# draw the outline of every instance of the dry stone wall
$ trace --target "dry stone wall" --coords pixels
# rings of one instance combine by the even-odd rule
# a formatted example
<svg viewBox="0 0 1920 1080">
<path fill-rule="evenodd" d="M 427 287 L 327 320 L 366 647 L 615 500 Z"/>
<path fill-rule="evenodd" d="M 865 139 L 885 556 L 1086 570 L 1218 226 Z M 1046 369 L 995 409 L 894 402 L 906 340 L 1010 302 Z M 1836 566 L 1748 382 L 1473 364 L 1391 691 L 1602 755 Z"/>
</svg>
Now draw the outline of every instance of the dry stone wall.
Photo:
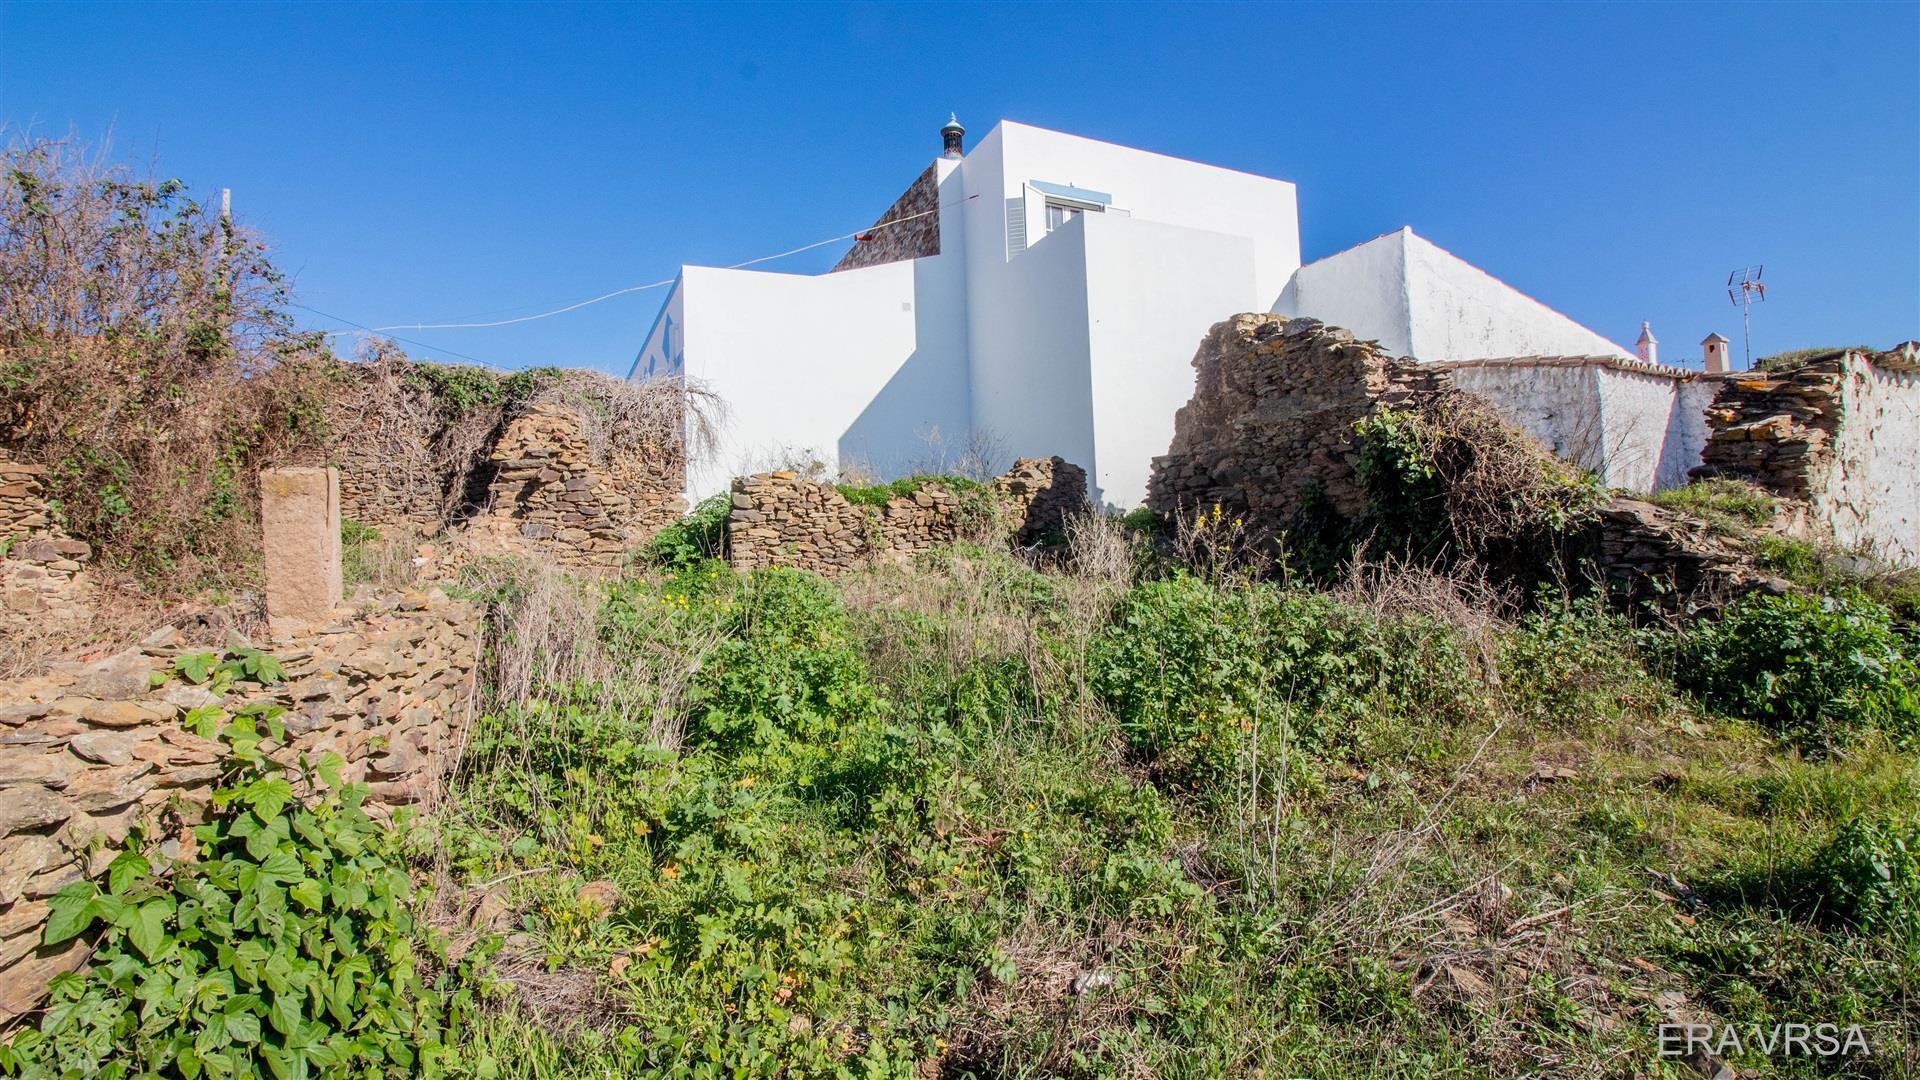
<svg viewBox="0 0 1920 1080">
<path fill-rule="evenodd" d="M 865 565 L 884 552 L 903 555 L 953 541 L 958 535 L 955 497 L 941 486 L 929 485 L 908 495 L 890 498 L 884 506 L 872 508 L 851 504 L 834 486 L 801 478 L 787 470 L 736 478 L 731 487 L 732 506 L 727 527 L 728 561 L 739 571 L 775 566 L 806 569 L 831 577 Z"/>
<path fill-rule="evenodd" d="M 1714 612 L 1735 597 L 1757 588 L 1776 593 L 1787 591 L 1790 583 L 1760 570 L 1751 550 L 1715 535 L 1704 522 L 1635 498 L 1619 497 L 1602 506 L 1591 531 L 1591 552 L 1596 566 L 1612 595 L 1639 611 L 1650 607 L 1672 615 L 1695 615 Z"/>
<path fill-rule="evenodd" d="M 1069 517 L 1090 511 L 1085 470 L 1056 455 L 1046 459 L 1020 459 L 1005 473 L 995 479 L 992 486 L 1000 512 L 1009 523 L 1014 541 L 1024 545 L 1062 537 Z"/>
<path fill-rule="evenodd" d="M 90 617 L 89 584 L 84 568 L 92 556 L 90 545 L 67 537 L 57 526 L 42 487 L 44 467 L 0 459 L 0 542 L 5 544 L 4 558 L 0 558 L 0 634 L 15 635 L 29 632 L 58 633 L 83 623 Z"/>
<path fill-rule="evenodd" d="M 325 411 L 332 438 L 325 459 L 339 469 L 342 518 L 389 533 L 428 537 L 456 528 L 473 527 L 492 548 L 530 551 L 577 567 L 618 564 L 625 549 L 637 546 L 684 512 L 685 454 L 677 439 L 670 445 L 598 445 L 588 438 L 577 410 L 566 403 L 517 406 L 477 403 L 450 415 L 408 363 L 343 364 L 342 387 Z M 563 380 L 582 410 L 594 408 L 594 390 Z"/>
<path fill-rule="evenodd" d="M 780 471 L 736 478 L 731 488 L 732 506 L 727 525 L 727 552 L 730 563 L 741 571 L 776 565 L 810 570 L 832 577 L 882 558 L 902 558 L 956 541 L 973 523 L 989 529 L 995 521 L 1017 542 L 1028 543 L 1061 534 L 1068 516 L 1089 508 L 1084 470 L 1058 457 L 1047 459 L 1023 459 L 978 492 L 958 493 L 934 478 L 907 494 L 890 497 L 882 506 L 854 505 L 836 487 Z"/>
<path fill-rule="evenodd" d="M 1366 508 L 1366 497 L 1357 475 L 1360 447 L 1353 425 L 1376 410 L 1407 406 L 1452 387 L 1447 372 L 1387 356 L 1372 343 L 1313 319 L 1245 313 L 1213 326 L 1192 362 L 1197 374 L 1195 396 L 1176 413 L 1174 438 L 1167 454 L 1154 460 L 1147 504 L 1162 516 L 1192 515 L 1218 507 L 1243 519 L 1252 534 L 1268 538 L 1286 530 L 1313 490 L 1320 492 L 1340 516 L 1357 518 Z"/>
<path fill-rule="evenodd" d="M 604 464 L 597 464 L 577 417 L 570 410 L 546 405 L 509 421 L 488 455 L 492 472 L 482 512 L 468 522 L 510 546 L 539 552 L 568 565 L 613 566 L 624 562 L 626 553 L 686 512 L 677 457 L 657 450 L 609 451 Z"/>
<path fill-rule="evenodd" d="M 59 665 L 47 675 L 0 685 L 0 1026 L 35 1006 L 49 978 L 83 963 L 86 949 L 79 941 L 48 950 L 38 945 L 50 895 L 81 876 L 101 874 L 108 857 L 95 841 L 122 842 L 137 823 L 152 826 L 147 836 L 168 836 L 201 818 L 221 767 L 221 746 L 187 731 L 181 719 L 190 709 L 219 703 L 231 711 L 257 702 L 281 706 L 287 741 L 269 754 L 285 763 L 331 751 L 344 759 L 343 781 L 368 783 L 370 812 L 435 801 L 457 761 L 470 723 L 479 646 L 479 611 L 436 590 L 376 603 L 348 622 L 313 633 L 276 652 L 286 679 L 272 685 L 234 683 L 222 697 L 173 673 L 177 657 L 211 650 L 182 645 L 170 627 L 151 636 L 140 646 L 97 663 Z"/>
</svg>

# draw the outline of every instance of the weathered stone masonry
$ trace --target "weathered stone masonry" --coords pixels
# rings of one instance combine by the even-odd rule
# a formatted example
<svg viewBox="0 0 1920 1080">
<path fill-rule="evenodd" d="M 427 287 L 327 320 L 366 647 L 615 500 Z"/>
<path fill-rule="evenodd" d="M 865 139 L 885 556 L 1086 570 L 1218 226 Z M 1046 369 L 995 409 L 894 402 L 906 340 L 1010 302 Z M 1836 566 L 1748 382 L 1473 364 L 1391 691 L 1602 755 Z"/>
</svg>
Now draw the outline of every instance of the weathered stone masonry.
<svg viewBox="0 0 1920 1080">
<path fill-rule="evenodd" d="M 1250 532 L 1269 537 L 1286 530 L 1310 491 L 1319 491 L 1339 515 L 1357 518 L 1366 508 L 1366 495 L 1358 480 L 1359 442 L 1353 425 L 1376 410 L 1413 405 L 1419 398 L 1452 388 L 1446 372 L 1386 356 L 1370 342 L 1356 341 L 1349 332 L 1310 319 L 1243 313 L 1212 327 L 1192 362 L 1197 374 L 1195 396 L 1175 414 L 1175 433 L 1168 454 L 1155 459 L 1147 504 L 1162 516 L 1191 515 L 1215 506 L 1245 518 Z"/>
<path fill-rule="evenodd" d="M 31 628 L 56 631 L 87 619 L 89 586 L 84 569 L 92 554 L 89 544 L 67 537 L 57 526 L 41 485 L 45 467 L 0 460 L 0 541 L 7 545 L 0 566 L 0 633 L 13 634 Z"/>
<path fill-rule="evenodd" d="M 880 217 L 871 230 L 860 235 L 855 244 L 832 269 L 837 272 L 940 254 L 940 240 L 936 166 L 930 165 Z"/>
<path fill-rule="evenodd" d="M 1387 357 L 1373 344 L 1310 320 L 1249 313 L 1214 326 L 1195 357 L 1196 389 L 1193 400 L 1179 411 L 1170 454 L 1156 460 L 1148 502 L 1158 513 L 1194 516 L 1215 506 L 1244 518 L 1254 537 L 1271 537 L 1289 529 L 1309 490 L 1318 490 L 1335 513 L 1352 520 L 1365 512 L 1368 498 L 1357 473 L 1361 447 L 1353 425 L 1378 409 L 1416 406 L 1454 389 L 1447 371 Z M 1672 611 L 1718 604 L 1750 588 L 1780 588 L 1781 584 L 1755 568 L 1751 555 L 1677 515 L 1636 499 L 1615 498 L 1602 507 L 1586 541 L 1598 569 L 1628 600 L 1651 602 Z"/>
<path fill-rule="evenodd" d="M 458 759 L 470 721 L 479 643 L 479 612 L 436 591 L 390 600 L 273 652 L 284 666 L 286 681 L 268 686 L 239 682 L 222 702 L 206 689 L 170 674 L 177 655 L 215 650 L 181 646 L 171 629 L 153 634 L 143 645 L 98 663 L 60 665 L 47 675 L 0 685 L 0 1025 L 35 1006 L 49 978 L 85 962 L 85 943 L 39 947 L 49 896 L 84 874 L 101 874 L 109 857 L 95 842 L 118 843 L 140 822 L 162 829 L 200 820 L 221 767 L 222 746 L 186 731 L 180 718 L 189 709 L 219 702 L 231 711 L 260 701 L 282 706 L 287 742 L 268 753 L 284 763 L 332 751 L 344 759 L 342 781 L 368 783 L 370 812 L 436 800 Z M 156 673 L 170 676 L 155 688 Z"/>
<path fill-rule="evenodd" d="M 1706 413 L 1710 433 L 1695 476 L 1745 478 L 1793 502 L 1791 526 L 1804 533 L 1827 534 L 1845 547 L 1868 546 L 1890 561 L 1920 566 L 1920 357 L 1911 343 L 1900 350 L 1876 354 L 1842 351 L 1784 372 L 1751 371 L 1725 378 Z"/>
<path fill-rule="evenodd" d="M 727 531 L 727 552 L 730 563 L 739 571 L 776 566 L 806 569 L 833 577 L 882 558 L 901 558 L 960 539 L 969 512 L 983 513 L 982 525 L 996 524 L 1021 544 L 1058 534 L 1068 517 L 1089 508 L 1084 470 L 1057 457 L 1050 459 L 1022 459 L 978 494 L 979 502 L 969 507 L 967 499 L 933 480 L 909 494 L 892 497 L 880 508 L 851 504 L 835 487 L 779 471 L 734 479 Z"/>
<path fill-rule="evenodd" d="M 604 464 L 597 464 L 574 414 L 558 407 L 541 407 L 509 421 L 488 456 L 493 471 L 482 512 L 468 521 L 471 527 L 486 529 L 513 546 L 534 550 L 570 565 L 619 565 L 627 553 L 686 511 L 678 456 L 654 449 L 608 452 Z"/>
</svg>

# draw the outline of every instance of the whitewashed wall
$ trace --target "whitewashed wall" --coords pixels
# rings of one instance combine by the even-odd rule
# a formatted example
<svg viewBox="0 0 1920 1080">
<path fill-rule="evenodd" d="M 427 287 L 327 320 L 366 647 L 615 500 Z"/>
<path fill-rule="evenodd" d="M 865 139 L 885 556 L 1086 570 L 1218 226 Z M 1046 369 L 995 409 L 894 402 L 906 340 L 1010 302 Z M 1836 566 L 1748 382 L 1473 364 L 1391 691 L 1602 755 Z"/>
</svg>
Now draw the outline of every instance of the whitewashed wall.
<svg viewBox="0 0 1920 1080">
<path fill-rule="evenodd" d="M 1302 267 L 1271 310 L 1282 314 L 1313 317 L 1377 341 L 1388 351 L 1426 361 L 1449 361 L 1533 355 L 1633 357 L 1629 351 L 1404 228 Z"/>
<path fill-rule="evenodd" d="M 1843 394 L 1843 421 L 1835 442 L 1834 474 L 1816 508 L 1842 545 L 1868 547 L 1889 561 L 1908 566 L 1920 566 L 1920 372 L 1892 370 L 1870 364 L 1856 355 L 1847 360 Z"/>
<path fill-rule="evenodd" d="M 848 454 L 881 457 L 913 454 L 918 429 L 966 430 L 970 422 L 965 381 L 965 340 L 951 333 L 955 312 L 964 312 L 963 299 L 952 295 L 959 280 L 956 266 L 933 266 L 936 256 L 817 276 L 686 267 L 679 292 L 686 319 L 686 372 L 719 394 L 728 411 L 720 445 L 714 458 L 689 470 L 689 497 L 696 499 L 724 490 L 731 475 L 816 459 L 830 472 L 840 468 L 843 440 L 854 433 Z M 941 314 L 923 336 L 919 311 L 923 306 Z"/>
<path fill-rule="evenodd" d="M 1009 262 L 995 264 L 990 271 L 969 274 L 969 366 L 972 421 L 982 439 L 991 442 L 1000 455 L 991 467 L 1000 469 L 1017 457 L 1060 455 L 1093 473 L 1096 467 L 1088 309 L 1085 231 L 1071 226 Z"/>
<path fill-rule="evenodd" d="M 1632 358 L 1634 354 L 1408 230 L 1403 228 L 1413 352 L 1420 359 L 1461 359 L 1491 356 L 1546 355 L 1601 355 Z"/>
<path fill-rule="evenodd" d="M 998 173 L 992 180 L 980 177 L 980 188 L 998 183 L 999 200 L 977 199 L 970 212 L 1005 215 L 1006 200 L 1022 199 L 1025 184 L 1035 180 L 1093 189 L 1112 195 L 1112 206 L 1139 220 L 1247 238 L 1252 244 L 1253 279 L 1250 286 L 1262 309 L 1270 306 L 1300 265 L 1296 187 L 1288 182 L 1007 121 L 995 126 L 965 161 L 966 169 Z M 1044 195 L 1023 202 L 1029 246 L 1037 246 L 1045 236 Z M 1214 321 L 1242 309 L 1222 303 Z"/>
<path fill-rule="evenodd" d="M 1087 215 L 1067 227 L 1084 230 L 1091 365 L 1092 410 L 1095 439 L 1094 461 L 1087 463 L 1095 499 L 1127 509 L 1144 503 L 1152 459 L 1167 452 L 1172 439 L 1174 412 L 1193 395 L 1195 379 L 1191 358 L 1207 331 L 1227 313 L 1258 309 L 1260 296 L 1254 271 L 1255 247 L 1246 237 L 1187 229 L 1134 218 Z"/>
<path fill-rule="evenodd" d="M 1597 472 L 1605 468 L 1604 424 L 1593 368 L 1585 365 L 1550 366 L 1542 367 L 1505 364 L 1465 365 L 1452 369 L 1455 386 L 1490 401 L 1505 419 L 1532 436 L 1555 455 Z"/>
<path fill-rule="evenodd" d="M 1414 356 L 1403 233 L 1396 231 L 1299 268 L 1271 310 L 1281 315 L 1310 317 L 1350 331 L 1360 338 L 1376 341 L 1382 349 L 1394 356 Z M 1480 359 L 1491 354 L 1452 359 Z M 1439 357 L 1418 357 L 1431 360 L 1446 359 Z"/>
<path fill-rule="evenodd" d="M 1662 483 L 1662 466 L 1667 460 L 1667 445 L 1682 382 L 1674 376 L 1638 371 L 1629 371 L 1595 365 L 1591 368 L 1598 397 L 1604 445 L 1604 466 L 1597 470 L 1604 484 L 1644 493 L 1672 484 Z"/>
</svg>

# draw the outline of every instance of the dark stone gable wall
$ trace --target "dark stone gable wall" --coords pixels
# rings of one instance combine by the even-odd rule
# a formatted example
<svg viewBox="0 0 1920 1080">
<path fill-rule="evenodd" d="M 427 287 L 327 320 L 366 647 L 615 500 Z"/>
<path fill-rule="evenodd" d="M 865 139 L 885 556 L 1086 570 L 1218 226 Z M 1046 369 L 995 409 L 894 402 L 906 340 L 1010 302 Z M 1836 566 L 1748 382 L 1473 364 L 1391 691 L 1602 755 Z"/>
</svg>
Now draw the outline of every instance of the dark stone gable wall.
<svg viewBox="0 0 1920 1080">
<path fill-rule="evenodd" d="M 834 272 L 860 268 L 939 254 L 940 245 L 936 165 L 930 165 L 876 222 L 876 227 L 868 231 L 833 268 Z M 884 225 L 897 220 L 900 224 Z"/>
</svg>

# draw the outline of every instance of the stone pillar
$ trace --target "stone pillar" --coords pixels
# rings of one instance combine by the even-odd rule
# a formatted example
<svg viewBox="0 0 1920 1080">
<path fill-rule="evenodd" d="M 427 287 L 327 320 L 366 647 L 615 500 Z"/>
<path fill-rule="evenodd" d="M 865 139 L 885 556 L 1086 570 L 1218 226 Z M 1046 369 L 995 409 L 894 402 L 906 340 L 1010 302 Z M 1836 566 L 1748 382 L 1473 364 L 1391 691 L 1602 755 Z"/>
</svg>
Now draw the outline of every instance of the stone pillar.
<svg viewBox="0 0 1920 1080">
<path fill-rule="evenodd" d="M 271 635 L 280 639 L 331 621 L 331 611 L 341 603 L 343 589 L 339 487 L 338 471 L 332 468 L 294 467 L 260 471 L 261 513 L 264 538 L 266 604 Z"/>
</svg>

